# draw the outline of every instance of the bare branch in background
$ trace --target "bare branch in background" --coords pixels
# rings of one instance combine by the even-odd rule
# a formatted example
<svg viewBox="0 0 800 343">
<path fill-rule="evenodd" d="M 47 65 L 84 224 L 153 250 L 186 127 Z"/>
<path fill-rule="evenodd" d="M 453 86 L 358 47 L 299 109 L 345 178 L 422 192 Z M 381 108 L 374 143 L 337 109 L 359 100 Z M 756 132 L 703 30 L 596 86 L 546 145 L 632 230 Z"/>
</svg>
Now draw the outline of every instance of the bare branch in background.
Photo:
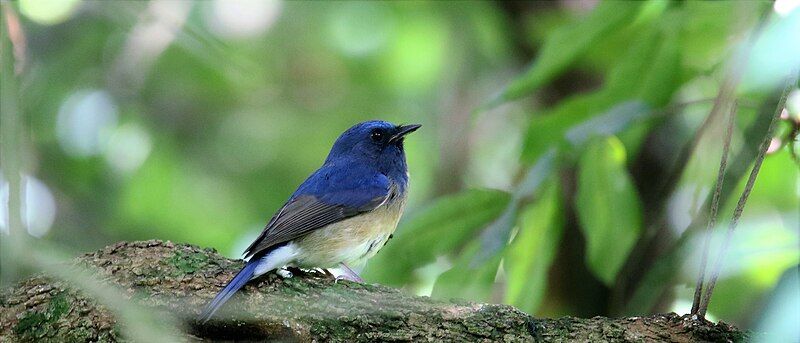
<svg viewBox="0 0 800 343">
<path fill-rule="evenodd" d="M 723 110 L 731 106 L 734 100 L 736 87 L 739 83 L 757 39 L 761 36 L 772 12 L 771 6 L 761 13 L 754 30 L 745 31 L 742 45 L 733 56 L 725 71 L 723 79 L 711 110 L 697 129 L 691 139 L 682 146 L 675 161 L 665 177 L 663 182 L 656 186 L 655 194 L 657 194 L 655 203 L 651 205 L 654 214 L 650 223 L 646 225 L 642 236 L 632 251 L 621 275 L 631 275 L 630 279 L 621 278 L 612 304 L 620 307 L 626 302 L 625 293 L 630 289 L 636 289 L 643 280 L 636 278 L 637 270 L 648 270 L 657 262 L 647 262 L 647 255 L 652 253 L 651 247 L 663 237 L 668 230 L 666 201 L 669 199 L 682 178 L 690 160 L 707 130 Z M 694 227 L 698 220 L 705 220 L 702 212 L 691 221 L 689 228 Z M 668 252 L 655 252 L 656 256 L 664 256 L 674 249 L 670 248 Z M 704 204 L 710 203 L 708 197 Z"/>
<path fill-rule="evenodd" d="M 8 182 L 7 209 L 7 224 L 8 236 L 2 239 L 12 243 L 7 244 L 8 248 L 1 251 L 4 257 L 9 255 L 8 250 L 18 248 L 17 243 L 24 233 L 21 211 L 23 200 L 21 151 L 22 139 L 22 123 L 19 108 L 18 82 L 15 71 L 15 61 L 12 51 L 16 51 L 14 36 L 21 37 L 21 30 L 17 19 L 9 3 L 4 2 L 0 4 L 2 10 L 0 17 L 0 100 L 0 154 L 0 162 L 1 170 L 0 187 L 3 181 Z M 10 258 L 0 258 L 0 281 L 10 279 L 14 277 L 18 269 L 14 260 Z"/>
<path fill-rule="evenodd" d="M 12 46 L 15 61 L 14 66 L 14 71 L 18 76 L 22 71 L 26 64 L 26 39 L 20 23 L 19 18 L 13 10 L 7 4 L 3 4 L 2 9 L 2 14 L 5 18 L 4 29 L 8 29 L 7 34 Z"/>
<path fill-rule="evenodd" d="M 762 141 L 752 170 L 749 176 L 745 187 L 734 210 L 733 217 L 729 225 L 724 242 L 716 260 L 713 272 L 707 288 L 698 310 L 697 314 L 700 318 L 704 318 L 716 283 L 719 276 L 724 258 L 729 247 L 732 235 L 737 226 L 744 207 L 751 192 L 759 172 L 772 138 L 772 134 L 775 124 L 780 116 L 785 106 L 787 98 L 797 79 L 797 71 L 793 71 L 791 75 L 787 80 L 780 100 L 771 121 L 766 134 Z"/>
<path fill-rule="evenodd" d="M 704 280 L 705 280 L 706 269 L 712 231 L 716 224 L 721 194 L 729 153 L 731 140 L 737 112 L 738 108 L 738 102 L 734 102 L 729 115 L 727 128 L 725 133 L 722 154 L 712 201 L 706 233 L 702 249 L 702 253 L 699 272 L 697 278 L 691 314 L 696 314 L 700 304 Z"/>
</svg>

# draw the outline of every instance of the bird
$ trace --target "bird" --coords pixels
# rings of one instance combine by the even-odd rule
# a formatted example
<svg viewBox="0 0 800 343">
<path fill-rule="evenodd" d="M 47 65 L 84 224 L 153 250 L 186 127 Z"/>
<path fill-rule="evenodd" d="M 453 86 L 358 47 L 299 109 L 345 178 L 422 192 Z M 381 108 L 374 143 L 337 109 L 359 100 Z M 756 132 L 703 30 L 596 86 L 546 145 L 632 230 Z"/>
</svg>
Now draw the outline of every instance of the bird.
<svg viewBox="0 0 800 343">
<path fill-rule="evenodd" d="M 336 279 L 364 282 L 348 265 L 362 265 L 384 246 L 395 230 L 404 209 L 408 195 L 409 177 L 404 148 L 404 137 L 422 127 L 418 124 L 397 125 L 381 120 L 372 120 L 359 123 L 344 131 L 335 141 L 323 164 L 302 183 L 268 222 L 261 233 L 244 252 L 245 265 L 221 291 L 206 306 L 197 318 L 202 324 L 212 318 L 215 312 L 249 281 L 270 271 L 287 266 L 306 268 L 324 268 L 340 267 L 345 273 Z"/>
</svg>

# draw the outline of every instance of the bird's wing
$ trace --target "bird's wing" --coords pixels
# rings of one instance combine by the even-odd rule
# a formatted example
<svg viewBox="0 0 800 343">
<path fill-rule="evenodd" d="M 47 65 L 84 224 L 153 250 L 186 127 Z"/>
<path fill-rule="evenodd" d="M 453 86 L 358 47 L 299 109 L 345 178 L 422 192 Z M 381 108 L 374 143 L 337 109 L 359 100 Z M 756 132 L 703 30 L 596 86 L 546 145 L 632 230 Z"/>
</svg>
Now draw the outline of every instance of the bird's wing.
<svg viewBox="0 0 800 343">
<path fill-rule="evenodd" d="M 354 182 L 340 182 L 328 185 L 324 182 L 304 188 L 305 184 L 297 192 L 276 214 L 269 222 L 262 233 L 250 246 L 245 252 L 245 259 L 254 256 L 274 246 L 303 236 L 314 230 L 374 209 L 380 206 L 391 196 L 393 188 L 385 176 L 369 180 L 358 180 Z M 313 181 L 314 176 L 309 179 Z"/>
</svg>

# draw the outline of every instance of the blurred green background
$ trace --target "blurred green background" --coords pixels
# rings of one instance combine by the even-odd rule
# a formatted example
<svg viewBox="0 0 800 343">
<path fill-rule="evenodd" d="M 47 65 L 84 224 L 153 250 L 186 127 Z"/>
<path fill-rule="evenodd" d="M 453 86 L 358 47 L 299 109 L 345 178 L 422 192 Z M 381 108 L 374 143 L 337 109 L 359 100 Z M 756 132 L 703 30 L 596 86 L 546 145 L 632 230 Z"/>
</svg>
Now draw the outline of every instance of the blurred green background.
<svg viewBox="0 0 800 343">
<path fill-rule="evenodd" d="M 338 134 L 359 121 L 374 119 L 424 124 L 406 143 L 411 177 L 411 199 L 395 238 L 365 267 L 365 279 L 436 297 L 510 303 L 537 316 L 642 314 L 667 311 L 688 312 L 699 261 L 702 228 L 686 230 L 692 219 L 709 211 L 703 205 L 714 186 L 727 114 L 734 96 L 739 102 L 726 191 L 712 246 L 712 263 L 787 75 L 800 64 L 800 14 L 796 1 L 706 2 L 406 2 L 148 1 L 86 2 L 55 0 L 4 2 L 4 55 L 9 56 L 8 36 L 13 42 L 14 68 L 3 66 L 3 78 L 15 86 L 20 98 L 11 111 L 18 117 L 17 139 L 10 140 L 24 179 L 22 219 L 30 235 L 52 242 L 74 255 L 122 240 L 164 239 L 210 247 L 236 259 L 296 186 L 321 163 Z M 800 120 L 800 90 L 794 85 L 755 187 L 736 231 L 709 315 L 753 329 L 780 330 L 773 318 L 798 319 L 800 298 L 790 285 L 798 279 L 800 190 L 797 133 Z M 698 131 L 726 82 L 733 86 L 721 112 Z M 3 181 L 0 223 L 7 234 L 9 185 Z M 4 285 L 26 276 L 27 271 L 5 275 Z M 682 152 L 700 131 L 696 145 L 682 162 Z M 4 270 L 15 259 L 6 249 Z"/>
</svg>

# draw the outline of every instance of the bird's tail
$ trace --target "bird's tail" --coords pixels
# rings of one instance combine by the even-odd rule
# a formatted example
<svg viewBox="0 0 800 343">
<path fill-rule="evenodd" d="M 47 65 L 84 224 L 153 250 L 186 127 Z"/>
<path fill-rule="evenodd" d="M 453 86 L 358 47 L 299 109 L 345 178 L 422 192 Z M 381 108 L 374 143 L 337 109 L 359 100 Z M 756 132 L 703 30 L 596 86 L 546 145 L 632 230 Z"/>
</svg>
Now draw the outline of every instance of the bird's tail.
<svg viewBox="0 0 800 343">
<path fill-rule="evenodd" d="M 251 259 L 244 267 L 216 296 L 205 308 L 202 313 L 198 316 L 197 320 L 202 323 L 207 322 L 222 305 L 226 302 L 253 277 L 259 263 L 259 259 Z"/>
</svg>

